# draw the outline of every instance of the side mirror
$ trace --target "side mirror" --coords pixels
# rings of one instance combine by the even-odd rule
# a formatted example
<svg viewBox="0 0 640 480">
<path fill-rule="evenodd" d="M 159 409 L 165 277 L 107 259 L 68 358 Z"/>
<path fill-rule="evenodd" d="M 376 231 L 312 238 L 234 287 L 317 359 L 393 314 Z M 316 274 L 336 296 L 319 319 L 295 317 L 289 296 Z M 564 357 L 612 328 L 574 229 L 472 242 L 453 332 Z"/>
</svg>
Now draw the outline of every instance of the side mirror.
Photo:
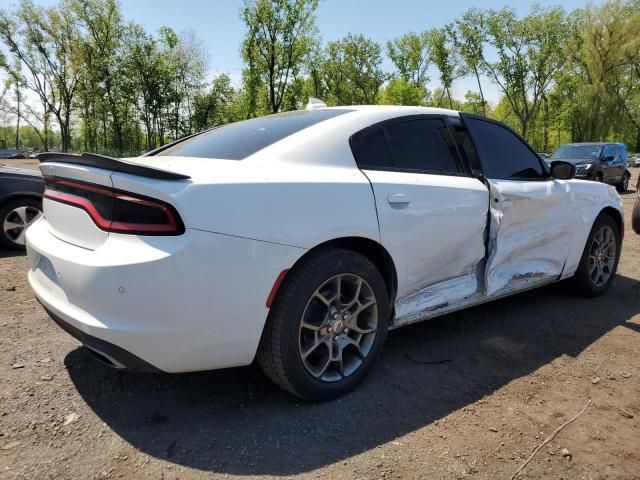
<svg viewBox="0 0 640 480">
<path fill-rule="evenodd" d="M 606 155 L 603 159 L 604 162 L 613 162 L 615 160 L 615 156 L 611 155 L 607 156 Z"/>
<path fill-rule="evenodd" d="M 552 161 L 550 167 L 550 175 L 554 178 L 562 180 L 566 180 L 573 179 L 576 173 L 576 168 L 574 164 L 568 162 L 562 161 Z"/>
</svg>

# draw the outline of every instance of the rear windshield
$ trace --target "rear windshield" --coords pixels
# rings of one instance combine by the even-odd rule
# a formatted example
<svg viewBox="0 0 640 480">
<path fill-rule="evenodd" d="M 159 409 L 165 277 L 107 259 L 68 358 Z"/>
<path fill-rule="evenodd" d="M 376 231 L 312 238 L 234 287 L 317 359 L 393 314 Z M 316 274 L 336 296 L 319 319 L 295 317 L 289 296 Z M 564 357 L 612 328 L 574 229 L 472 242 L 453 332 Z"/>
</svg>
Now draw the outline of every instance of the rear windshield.
<svg viewBox="0 0 640 480">
<path fill-rule="evenodd" d="M 207 131 L 180 142 L 155 154 L 159 156 L 178 156 L 241 160 L 253 154 L 286 137 L 318 123 L 352 111 L 348 109 L 321 109 L 306 111 L 295 111 L 271 115 L 234 123 Z"/>
</svg>

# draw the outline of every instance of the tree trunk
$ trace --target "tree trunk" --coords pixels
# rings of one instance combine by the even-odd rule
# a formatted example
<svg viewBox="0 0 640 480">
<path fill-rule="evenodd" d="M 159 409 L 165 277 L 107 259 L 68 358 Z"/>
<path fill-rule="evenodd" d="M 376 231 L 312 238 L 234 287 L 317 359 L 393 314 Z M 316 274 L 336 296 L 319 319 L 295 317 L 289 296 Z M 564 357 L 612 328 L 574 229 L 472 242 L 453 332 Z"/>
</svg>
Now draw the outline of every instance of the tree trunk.
<svg viewBox="0 0 640 480">
<path fill-rule="evenodd" d="M 21 102 L 21 96 L 18 84 L 16 82 L 15 92 L 16 90 L 17 108 L 17 118 L 16 125 L 15 144 L 15 148 L 18 149 L 20 144 L 19 139 L 20 120 L 21 114 L 20 110 Z"/>
<path fill-rule="evenodd" d="M 487 117 L 486 116 L 486 107 L 485 100 L 478 71 L 476 66 L 474 64 L 474 70 L 478 85 L 482 103 L 483 116 Z"/>
</svg>

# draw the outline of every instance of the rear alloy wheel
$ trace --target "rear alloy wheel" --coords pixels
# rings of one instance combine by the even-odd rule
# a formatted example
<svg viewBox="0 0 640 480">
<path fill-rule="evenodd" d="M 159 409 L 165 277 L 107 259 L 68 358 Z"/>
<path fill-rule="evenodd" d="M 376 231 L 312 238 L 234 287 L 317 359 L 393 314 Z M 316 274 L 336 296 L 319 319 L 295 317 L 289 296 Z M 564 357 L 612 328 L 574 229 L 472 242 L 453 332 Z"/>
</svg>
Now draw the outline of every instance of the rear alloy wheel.
<svg viewBox="0 0 640 480">
<path fill-rule="evenodd" d="M 40 202 L 34 199 L 25 198 L 12 201 L 0 208 L 0 244 L 5 247 L 18 250 L 25 248 L 25 235 L 26 229 L 40 217 L 42 208 Z"/>
<path fill-rule="evenodd" d="M 622 179 L 620 183 L 617 187 L 618 191 L 621 192 L 625 192 L 628 190 L 629 182 L 630 179 L 628 174 L 624 174 Z"/>
<path fill-rule="evenodd" d="M 267 375 L 277 384 L 289 392 L 308 400 L 329 400 L 350 391 L 366 376 L 386 337 L 390 314 L 388 290 L 381 274 L 367 258 L 350 251 L 330 248 L 314 253 L 290 271 L 282 285 L 268 318 L 258 352 L 258 361 Z"/>
<path fill-rule="evenodd" d="M 349 274 L 340 274 L 328 280 L 316 290 L 308 302 L 300 322 L 299 341 L 299 354 L 306 369 L 312 376 L 325 382 L 336 382 L 354 373 L 362 364 L 371 351 L 376 335 L 378 323 L 377 302 L 369 284 L 360 276 Z"/>
<path fill-rule="evenodd" d="M 602 294 L 609 288 L 616 271 L 621 249 L 621 240 L 618 225 L 609 215 L 601 215 L 596 219 L 589 236 L 580 263 L 573 280 L 580 294 L 587 296 L 598 296 Z"/>
</svg>

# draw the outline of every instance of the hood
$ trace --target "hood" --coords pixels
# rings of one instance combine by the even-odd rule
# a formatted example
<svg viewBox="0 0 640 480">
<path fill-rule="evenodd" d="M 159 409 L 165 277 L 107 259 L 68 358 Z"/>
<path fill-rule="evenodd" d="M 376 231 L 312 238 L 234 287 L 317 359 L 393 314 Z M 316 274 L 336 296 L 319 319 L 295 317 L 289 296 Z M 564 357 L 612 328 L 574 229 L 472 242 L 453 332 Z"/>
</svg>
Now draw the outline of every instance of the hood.
<svg viewBox="0 0 640 480">
<path fill-rule="evenodd" d="M 558 160 L 559 161 L 563 161 L 571 163 L 577 166 L 582 165 L 586 165 L 591 164 L 598 160 L 594 159 L 558 159 L 550 158 L 549 160 L 550 162 Z"/>
</svg>

